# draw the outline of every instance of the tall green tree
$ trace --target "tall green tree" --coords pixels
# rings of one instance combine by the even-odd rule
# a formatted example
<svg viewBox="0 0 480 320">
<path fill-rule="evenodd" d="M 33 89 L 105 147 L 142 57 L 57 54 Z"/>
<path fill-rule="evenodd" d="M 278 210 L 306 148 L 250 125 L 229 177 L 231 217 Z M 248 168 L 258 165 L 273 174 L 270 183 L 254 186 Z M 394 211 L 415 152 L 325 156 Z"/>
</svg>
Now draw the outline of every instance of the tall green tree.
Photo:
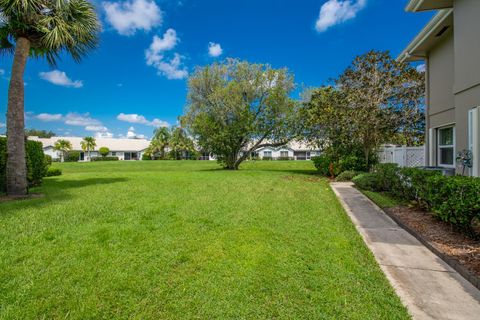
<svg viewBox="0 0 480 320">
<path fill-rule="evenodd" d="M 72 145 L 70 141 L 62 139 L 60 139 L 56 141 L 54 145 L 54 150 L 62 152 L 61 153 L 61 162 L 64 162 L 68 152 L 72 150 Z"/>
<path fill-rule="evenodd" d="M 7 149 L 8 155 L 6 175 L 7 193 L 11 195 L 23 195 L 27 193 L 27 176 L 25 154 L 24 110 L 24 82 L 23 77 L 28 57 L 45 58 L 54 67 L 62 52 L 67 52 L 77 63 L 91 49 L 95 48 L 98 42 L 98 36 L 100 25 L 93 6 L 88 0 L 0 0 L 0 51 L 14 55 L 8 94 L 7 129 Z"/>
<path fill-rule="evenodd" d="M 169 144 L 170 152 L 174 159 L 178 160 L 183 158 L 188 154 L 195 154 L 196 152 L 194 143 L 192 139 L 188 135 L 186 131 L 181 127 L 176 127 L 171 129 L 171 136 Z"/>
<path fill-rule="evenodd" d="M 88 159 L 90 162 L 91 158 L 91 152 L 96 146 L 96 142 L 95 138 L 91 137 L 85 137 L 81 142 L 81 146 L 83 151 L 85 152 L 86 151 L 88 155 Z"/>
<path fill-rule="evenodd" d="M 280 146 L 286 144 L 293 136 L 297 124 L 296 117 L 296 103 L 289 97 L 294 88 L 294 78 L 286 69 L 273 69 L 269 65 L 255 64 L 230 59 L 223 63 L 216 63 L 212 65 L 197 69 L 188 82 L 188 99 L 186 113 L 181 119 L 182 126 L 192 133 L 193 137 L 201 148 L 217 155 L 219 161 L 226 169 L 237 170 L 242 162 L 255 150 L 264 146 Z"/>
<path fill-rule="evenodd" d="M 348 105 L 351 110 L 351 125 L 354 130 L 353 138 L 362 146 L 367 167 L 371 161 L 375 149 L 382 143 L 387 142 L 393 138 L 397 132 L 407 128 L 402 118 L 411 111 L 410 108 L 412 100 L 419 101 L 423 100 L 424 83 L 415 69 L 408 65 L 392 58 L 388 52 L 371 51 L 363 55 L 356 57 L 348 68 L 340 76 L 336 82 L 336 87 L 341 89 L 348 96 Z"/>
<path fill-rule="evenodd" d="M 157 128 L 154 132 L 154 135 L 151 141 L 149 148 L 147 152 L 150 156 L 154 156 L 155 154 L 160 153 L 160 157 L 162 160 L 165 159 L 165 155 L 166 153 L 165 149 L 169 146 L 170 139 L 171 137 L 171 133 L 169 129 L 165 127 L 159 127 L 161 128 Z"/>
</svg>

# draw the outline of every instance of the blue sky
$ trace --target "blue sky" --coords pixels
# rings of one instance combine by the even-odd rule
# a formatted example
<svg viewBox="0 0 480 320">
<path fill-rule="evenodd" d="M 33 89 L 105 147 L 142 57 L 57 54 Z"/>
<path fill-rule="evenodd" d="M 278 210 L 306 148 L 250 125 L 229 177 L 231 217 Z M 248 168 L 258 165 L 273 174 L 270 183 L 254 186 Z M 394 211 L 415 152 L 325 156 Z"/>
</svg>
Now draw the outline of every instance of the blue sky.
<svg viewBox="0 0 480 320">
<path fill-rule="evenodd" d="M 268 63 L 275 67 L 286 67 L 294 74 L 298 86 L 320 86 L 343 71 L 354 57 L 371 49 L 390 50 L 395 57 L 431 18 L 432 13 L 407 13 L 403 10 L 408 0 L 244 0 L 151 0 L 103 1 L 95 0 L 103 28 L 100 47 L 77 65 L 65 56 L 54 70 L 43 60 L 29 60 L 25 76 L 25 108 L 27 116 L 26 125 L 30 128 L 54 130 L 58 135 L 132 137 L 151 137 L 153 129 L 158 126 L 174 125 L 184 109 L 187 90 L 185 78 L 197 67 L 230 57 L 261 63 Z M 12 59 L 3 55 L 0 59 L 0 127 L 0 132 L 5 131 L 8 81 Z"/>
</svg>

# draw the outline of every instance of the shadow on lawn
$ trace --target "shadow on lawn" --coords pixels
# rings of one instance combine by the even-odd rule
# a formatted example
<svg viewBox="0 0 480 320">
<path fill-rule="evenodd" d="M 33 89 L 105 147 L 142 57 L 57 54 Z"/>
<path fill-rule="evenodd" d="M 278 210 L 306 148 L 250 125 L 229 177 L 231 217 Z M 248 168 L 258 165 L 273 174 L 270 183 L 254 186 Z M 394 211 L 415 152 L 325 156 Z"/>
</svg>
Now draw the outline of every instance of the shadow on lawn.
<svg viewBox="0 0 480 320">
<path fill-rule="evenodd" d="M 285 173 L 299 175 L 303 175 L 320 176 L 317 170 L 313 169 L 290 169 L 280 168 L 276 169 L 268 168 L 242 168 L 241 166 L 239 170 L 230 170 L 226 169 L 219 167 L 221 168 L 215 168 L 201 169 L 197 171 L 202 172 L 272 172 Z"/>
<path fill-rule="evenodd" d="M 19 209 L 34 206 L 40 206 L 48 204 L 51 202 L 55 202 L 73 199 L 72 195 L 66 192 L 66 190 L 86 187 L 96 185 L 104 185 L 125 182 L 129 180 L 125 178 L 96 178 L 72 180 L 63 180 L 60 178 L 53 177 L 44 179 L 43 186 L 38 188 L 34 188 L 29 192 L 42 195 L 42 197 L 33 198 L 29 198 L 21 200 L 11 200 L 0 202 L 0 208 L 5 208 L 5 212 L 8 212 L 8 209 L 13 209 L 11 212 L 15 209 Z"/>
</svg>

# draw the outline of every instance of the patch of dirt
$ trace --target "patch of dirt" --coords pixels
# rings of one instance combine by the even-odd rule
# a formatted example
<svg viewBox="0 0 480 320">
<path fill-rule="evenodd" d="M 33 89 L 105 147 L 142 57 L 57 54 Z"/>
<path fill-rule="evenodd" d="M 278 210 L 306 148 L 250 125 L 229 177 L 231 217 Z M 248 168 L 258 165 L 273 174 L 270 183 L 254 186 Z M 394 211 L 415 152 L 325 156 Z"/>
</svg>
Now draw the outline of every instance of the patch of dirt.
<svg viewBox="0 0 480 320">
<path fill-rule="evenodd" d="M 37 199 L 42 198 L 46 195 L 43 194 L 33 193 L 23 196 L 14 196 L 0 195 L 0 203 L 12 201 L 26 200 L 33 199 Z"/>
<path fill-rule="evenodd" d="M 398 207 L 383 209 L 397 218 L 431 244 L 431 245 L 444 254 L 456 260 L 467 269 L 480 278 L 480 241 L 469 238 L 457 231 L 449 225 L 435 218 L 432 214 L 413 208 L 401 206 Z"/>
</svg>

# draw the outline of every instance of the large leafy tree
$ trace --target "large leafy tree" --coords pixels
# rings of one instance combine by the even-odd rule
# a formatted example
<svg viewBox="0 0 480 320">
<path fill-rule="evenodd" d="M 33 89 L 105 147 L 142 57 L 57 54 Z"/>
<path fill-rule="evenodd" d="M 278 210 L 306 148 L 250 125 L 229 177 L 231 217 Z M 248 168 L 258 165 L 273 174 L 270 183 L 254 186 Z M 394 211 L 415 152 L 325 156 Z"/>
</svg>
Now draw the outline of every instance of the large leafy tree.
<svg viewBox="0 0 480 320">
<path fill-rule="evenodd" d="M 296 103 L 289 96 L 294 88 L 293 76 L 285 69 L 273 69 L 268 65 L 256 64 L 230 59 L 223 63 L 216 63 L 212 65 L 197 69 L 189 79 L 188 88 L 188 102 L 185 116 L 181 118 L 182 125 L 189 130 L 201 148 L 217 155 L 219 161 L 225 168 L 234 170 L 238 169 L 240 164 L 253 152 L 257 149 L 264 146 L 280 146 L 286 144 L 292 137 L 295 126 Z"/>
<path fill-rule="evenodd" d="M 60 139 L 56 141 L 54 145 L 54 150 L 62 152 L 61 153 L 61 161 L 64 162 L 68 152 L 72 150 L 72 145 L 70 141 L 62 139 Z"/>
<path fill-rule="evenodd" d="M 350 66 L 334 82 L 333 86 L 325 87 L 310 91 L 302 111 L 305 134 L 310 141 L 321 145 L 336 160 L 343 156 L 353 155 L 362 157 L 366 167 L 370 166 L 374 157 L 374 151 L 380 144 L 401 141 L 407 144 L 414 144 L 422 139 L 424 128 L 423 106 L 424 88 L 424 75 L 408 65 L 394 60 L 388 52 L 371 51 L 363 55 L 356 57 Z"/>
<path fill-rule="evenodd" d="M 91 137 L 85 137 L 81 142 L 81 146 L 82 150 L 87 152 L 89 161 L 91 158 L 91 152 L 96 146 L 96 142 L 95 138 Z"/>
<path fill-rule="evenodd" d="M 6 175 L 7 193 L 11 195 L 23 195 L 27 193 L 27 178 L 25 154 L 24 111 L 24 82 L 23 77 L 28 57 L 45 58 L 51 65 L 55 65 L 62 52 L 67 52 L 77 63 L 91 49 L 97 46 L 100 25 L 93 6 L 88 0 L 0 0 L 0 48 L 3 53 L 13 54 L 13 60 L 10 83 L 8 93 L 7 130 L 7 150 L 8 154 Z"/>
</svg>

